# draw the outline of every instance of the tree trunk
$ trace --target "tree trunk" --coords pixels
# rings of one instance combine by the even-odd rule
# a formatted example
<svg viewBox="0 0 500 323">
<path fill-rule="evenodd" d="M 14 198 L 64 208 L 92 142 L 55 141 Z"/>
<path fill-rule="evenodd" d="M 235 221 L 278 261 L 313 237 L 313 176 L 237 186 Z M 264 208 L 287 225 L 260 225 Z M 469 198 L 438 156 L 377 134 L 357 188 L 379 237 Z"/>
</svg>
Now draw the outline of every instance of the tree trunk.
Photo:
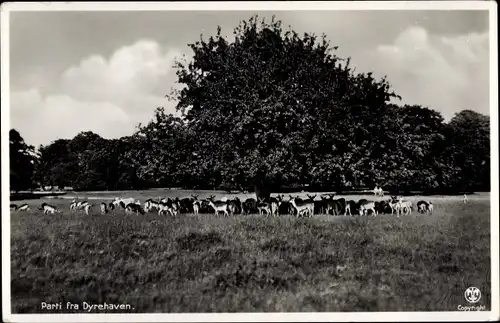
<svg viewBox="0 0 500 323">
<path fill-rule="evenodd" d="M 266 200 L 270 198 L 270 194 L 271 194 L 267 188 L 265 186 L 264 176 L 262 175 L 257 175 L 254 179 L 254 184 L 253 182 L 254 190 L 257 200 Z"/>
</svg>

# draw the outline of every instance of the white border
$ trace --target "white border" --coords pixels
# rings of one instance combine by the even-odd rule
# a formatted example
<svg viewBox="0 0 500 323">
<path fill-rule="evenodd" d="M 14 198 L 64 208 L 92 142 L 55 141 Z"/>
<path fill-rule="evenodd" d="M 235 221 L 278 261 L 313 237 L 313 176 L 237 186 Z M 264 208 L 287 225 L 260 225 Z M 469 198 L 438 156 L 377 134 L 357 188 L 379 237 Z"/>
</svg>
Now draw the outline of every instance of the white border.
<svg viewBox="0 0 500 323">
<path fill-rule="evenodd" d="M 490 155 L 491 173 L 491 192 L 490 196 L 491 206 L 490 220 L 491 225 L 490 229 L 491 245 L 491 291 L 492 319 L 496 320 L 500 320 L 499 313 L 500 296 L 499 295 L 499 203 L 498 199 L 499 193 L 499 159 L 498 140 L 499 136 L 498 127 L 499 108 L 498 103 L 498 33 L 497 6 L 497 2 L 490 2 L 489 23 L 490 72 L 490 129 L 491 151 Z"/>
<path fill-rule="evenodd" d="M 9 55 L 10 45 L 9 16 L 5 9 L 3 3 L 1 6 L 1 68 L 1 92 L 0 97 L 1 106 L 0 110 L 1 114 L 1 197 L 2 216 L 1 218 L 2 234 L 2 316 L 4 321 L 8 318 L 11 312 L 11 292 L 10 283 L 11 279 L 10 254 L 10 212 L 6 212 L 10 198 L 10 189 L 9 150 L 10 108 L 10 60 Z"/>
<path fill-rule="evenodd" d="M 496 8 L 496 2 L 492 1 L 338 1 L 334 2 L 330 1 L 246 1 L 220 2 L 147 2 L 106 2 L 72 2 L 68 3 L 56 2 L 40 2 L 36 3 L 20 2 L 5 3 L 2 10 L 15 11 L 154 11 L 158 10 L 199 11 L 284 11 L 297 10 L 301 11 L 328 10 L 487 10 Z"/>
<path fill-rule="evenodd" d="M 499 320 L 499 272 L 498 268 L 499 256 L 499 215 L 498 196 L 499 192 L 498 175 L 498 56 L 497 29 L 497 3 L 493 1 L 360 1 L 326 2 L 282 2 L 121 2 L 113 2 L 33 3 L 29 2 L 19 3 L 14 2 L 1 4 L 1 96 L 2 198 L 2 314 L 4 322 L 163 322 L 201 322 L 266 322 L 289 321 L 303 322 L 308 321 L 386 321 L 390 322 L 403 321 L 484 321 Z M 490 40 L 490 108 L 491 132 L 491 263 L 491 301 L 492 311 L 488 312 L 383 312 L 285 313 L 163 314 L 11 314 L 10 283 L 10 212 L 8 207 L 9 197 L 9 146 L 8 136 L 10 120 L 9 101 L 10 88 L 9 83 L 9 12 L 14 11 L 156 11 L 159 10 L 206 11 L 251 11 L 330 10 L 489 10 Z"/>
</svg>

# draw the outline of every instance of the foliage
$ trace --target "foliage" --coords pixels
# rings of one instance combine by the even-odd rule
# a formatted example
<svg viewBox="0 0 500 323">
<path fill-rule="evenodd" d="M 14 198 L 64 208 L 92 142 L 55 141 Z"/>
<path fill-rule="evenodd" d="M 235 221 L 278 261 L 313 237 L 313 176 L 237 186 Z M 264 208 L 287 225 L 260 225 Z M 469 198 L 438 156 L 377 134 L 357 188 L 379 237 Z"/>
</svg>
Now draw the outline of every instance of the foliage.
<svg viewBox="0 0 500 323">
<path fill-rule="evenodd" d="M 178 62 L 178 81 L 186 86 L 177 97 L 179 109 L 185 112 L 188 128 L 196 133 L 200 149 L 206 163 L 219 172 L 224 181 L 246 184 L 261 180 L 268 183 L 298 182 L 302 184 L 311 181 L 311 172 L 324 157 L 326 153 L 342 153 L 342 149 L 333 151 L 331 147 L 347 145 L 349 137 L 331 141 L 332 133 L 348 127 L 356 128 L 366 134 L 370 132 L 370 118 L 377 118 L 386 103 L 394 94 L 389 92 L 389 85 L 383 80 L 378 82 L 369 75 L 353 74 L 347 64 L 343 66 L 324 36 L 319 40 L 317 36 L 306 34 L 302 37 L 292 31 L 283 32 L 280 22 L 260 23 L 253 17 L 235 29 L 235 42 L 229 43 L 222 37 L 220 27 L 216 36 L 190 45 L 194 53 L 194 62 Z M 333 162 L 333 177 L 346 171 L 349 166 Z M 345 118 L 337 118 L 345 111 Z"/>
<path fill-rule="evenodd" d="M 119 139 L 107 140 L 91 132 L 84 132 L 77 135 L 71 140 L 58 140 L 47 146 L 41 146 L 39 150 L 40 156 L 36 172 L 36 178 L 40 181 L 49 185 L 55 185 L 60 187 L 69 186 L 77 190 L 113 190 L 137 188 L 141 188 L 143 184 L 137 173 L 133 158 L 138 149 L 134 141 L 129 137 Z"/>
<path fill-rule="evenodd" d="M 463 190 L 490 190 L 490 118 L 470 110 L 464 110 L 454 116 L 447 126 L 448 145 L 445 150 L 444 155 L 448 160 L 456 169 L 457 176 L 451 178 L 450 185 L 459 187 Z"/>
<path fill-rule="evenodd" d="M 187 186 L 193 185 L 200 176 L 200 170 L 197 166 L 198 161 L 195 155 L 196 147 L 196 142 L 194 136 L 186 129 L 184 121 L 181 118 L 166 114 L 164 109 L 160 107 L 155 112 L 155 117 L 145 126 L 141 126 L 136 135 L 138 142 L 138 152 L 134 160 L 140 177 L 150 183 L 150 187 Z"/>
<path fill-rule="evenodd" d="M 34 147 L 26 144 L 18 131 L 12 128 L 9 133 L 10 179 L 10 184 L 11 190 L 18 191 L 32 188 L 33 186 L 32 180 L 36 159 Z"/>
<path fill-rule="evenodd" d="M 189 45 L 194 56 L 176 61 L 178 82 L 184 87 L 168 97 L 176 101 L 181 117 L 168 114 L 163 107 L 157 108 L 151 121 L 139 127 L 132 136 L 108 140 L 90 132 L 81 133 L 71 140 L 59 140 L 41 148 L 34 178 L 38 182 L 87 190 L 137 189 L 145 187 L 178 187 L 211 189 L 220 187 L 243 190 L 253 189 L 261 196 L 285 187 L 301 187 L 308 185 L 310 189 L 339 191 L 355 188 L 372 188 L 376 185 L 395 191 L 421 190 L 435 192 L 474 190 L 490 190 L 490 168 L 489 117 L 467 110 L 460 112 L 449 123 L 436 111 L 417 105 L 398 105 L 393 102 L 398 97 L 386 79 L 376 80 L 371 73 L 356 73 L 350 66 L 350 59 L 340 58 L 324 36 L 318 37 L 307 33 L 301 36 L 292 30 L 284 31 L 279 21 L 259 21 L 255 15 L 235 28 L 233 42 L 223 38 L 220 26 L 215 35 Z"/>
</svg>

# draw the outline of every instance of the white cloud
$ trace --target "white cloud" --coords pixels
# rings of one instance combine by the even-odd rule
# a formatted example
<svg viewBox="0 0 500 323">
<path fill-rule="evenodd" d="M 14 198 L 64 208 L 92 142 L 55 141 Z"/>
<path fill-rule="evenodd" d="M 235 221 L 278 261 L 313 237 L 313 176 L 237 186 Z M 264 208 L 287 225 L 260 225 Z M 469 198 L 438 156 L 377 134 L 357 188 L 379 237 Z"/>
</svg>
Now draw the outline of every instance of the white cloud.
<svg viewBox="0 0 500 323">
<path fill-rule="evenodd" d="M 131 118 L 119 107 L 109 102 L 88 102 L 78 101 L 68 95 L 53 95 L 43 98 L 35 88 L 27 91 L 16 92 L 11 95 L 11 103 L 14 108 L 11 114 L 11 125 L 19 131 L 27 143 L 35 145 L 47 144 L 54 140 L 61 138 L 71 138 L 82 131 L 92 131 L 106 138 L 111 138 L 126 135 L 130 133 Z"/>
<path fill-rule="evenodd" d="M 116 102 L 121 104 L 138 93 L 151 94 L 160 86 L 165 88 L 166 93 L 168 85 L 159 83 L 172 71 L 172 65 L 175 57 L 180 57 L 181 53 L 175 50 L 170 50 L 164 54 L 157 42 L 142 40 L 131 46 L 122 47 L 113 53 L 108 61 L 101 56 L 93 56 L 83 61 L 77 66 L 73 66 L 64 72 L 61 78 L 61 90 L 77 98 L 97 101 L 102 100 Z"/>
<path fill-rule="evenodd" d="M 168 112 L 175 113 L 174 105 L 163 96 L 169 92 L 175 81 L 175 73 L 172 67 L 175 58 L 182 56 L 178 50 L 165 50 L 155 41 L 141 40 L 132 45 L 119 48 L 107 59 L 101 56 L 93 55 L 81 61 L 78 65 L 72 66 L 63 72 L 53 89 L 46 95 L 42 95 L 41 87 L 11 93 L 11 127 L 18 129 L 27 142 L 34 145 L 47 144 L 58 138 L 70 138 L 82 131 L 93 131 L 108 139 L 132 134 L 139 122 L 145 123 L 152 118 L 154 109 L 159 106 L 164 106 Z"/>
<path fill-rule="evenodd" d="M 372 70 L 376 76 L 387 76 L 395 91 L 403 97 L 403 103 L 424 105 L 441 112 L 446 119 L 452 118 L 453 114 L 464 109 L 472 109 L 484 114 L 489 114 L 489 56 L 488 43 L 489 37 L 487 33 L 463 35 L 452 37 L 434 37 L 421 27 L 411 27 L 401 32 L 392 44 L 380 45 L 362 58 L 355 61 L 362 70 Z"/>
</svg>

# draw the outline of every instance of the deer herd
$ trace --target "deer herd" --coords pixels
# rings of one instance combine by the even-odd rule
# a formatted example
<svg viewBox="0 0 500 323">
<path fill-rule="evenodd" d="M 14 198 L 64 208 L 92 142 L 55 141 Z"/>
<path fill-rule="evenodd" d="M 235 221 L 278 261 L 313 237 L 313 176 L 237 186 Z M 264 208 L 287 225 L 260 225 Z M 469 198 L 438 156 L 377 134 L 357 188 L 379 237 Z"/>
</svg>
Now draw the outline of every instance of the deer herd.
<svg viewBox="0 0 500 323">
<path fill-rule="evenodd" d="M 388 199 L 381 199 L 377 201 L 372 201 L 361 199 L 357 201 L 340 198 L 335 199 L 335 194 L 323 194 L 319 196 L 307 194 L 307 199 L 291 195 L 287 198 L 282 194 L 265 199 L 248 198 L 243 201 L 237 197 L 217 199 L 213 194 L 205 199 L 198 199 L 198 195 L 182 198 L 164 198 L 155 200 L 150 198 L 143 203 L 133 198 L 115 198 L 109 203 L 101 202 L 97 210 L 102 214 L 112 214 L 119 210 L 125 211 L 126 214 L 142 215 L 151 212 L 155 212 L 159 215 L 165 215 L 176 216 L 180 214 L 212 214 L 228 216 L 257 214 L 269 216 L 292 215 L 299 217 L 317 215 L 351 216 L 357 213 L 361 216 L 368 215 L 389 214 L 398 216 L 411 214 L 413 209 L 413 202 L 397 196 L 392 196 Z M 70 212 L 91 215 L 96 205 L 92 204 L 87 200 L 73 200 L 69 205 Z M 416 205 L 418 212 L 422 214 L 433 214 L 433 202 L 421 200 Z M 62 213 L 56 206 L 43 203 L 38 209 L 45 214 Z M 10 211 L 29 212 L 31 208 L 28 204 L 17 205 L 11 204 Z M 383 192 L 376 191 L 376 195 L 383 196 Z"/>
</svg>

